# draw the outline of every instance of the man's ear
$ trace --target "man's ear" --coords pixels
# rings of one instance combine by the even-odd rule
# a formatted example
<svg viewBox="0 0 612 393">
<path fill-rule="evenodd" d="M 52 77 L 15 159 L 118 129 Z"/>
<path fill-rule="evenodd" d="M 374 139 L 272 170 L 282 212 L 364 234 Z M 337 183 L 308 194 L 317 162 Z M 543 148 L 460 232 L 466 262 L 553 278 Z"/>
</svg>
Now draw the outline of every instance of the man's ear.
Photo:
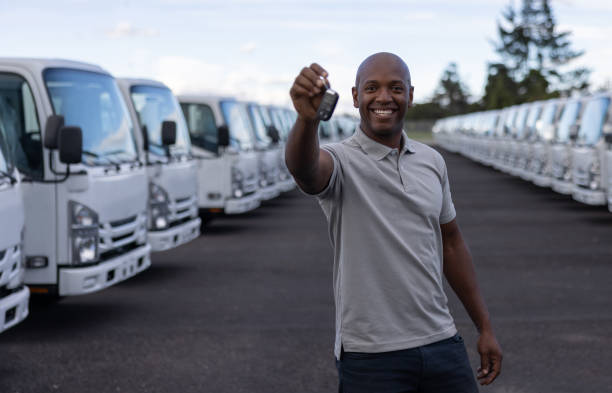
<svg viewBox="0 0 612 393">
<path fill-rule="evenodd" d="M 359 108 L 358 96 L 358 92 L 356 87 L 352 87 L 353 104 L 355 108 Z"/>
<path fill-rule="evenodd" d="M 413 100 L 414 86 L 410 86 L 409 95 L 408 106 L 409 108 L 413 106 Z"/>
</svg>

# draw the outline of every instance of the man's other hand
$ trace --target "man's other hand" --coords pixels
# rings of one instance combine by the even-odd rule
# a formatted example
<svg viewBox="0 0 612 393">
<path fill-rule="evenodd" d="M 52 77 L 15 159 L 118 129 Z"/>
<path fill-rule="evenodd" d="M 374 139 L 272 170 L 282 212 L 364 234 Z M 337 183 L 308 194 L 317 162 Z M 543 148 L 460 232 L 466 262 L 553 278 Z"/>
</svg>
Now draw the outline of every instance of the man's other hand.
<svg viewBox="0 0 612 393">
<path fill-rule="evenodd" d="M 300 73 L 296 78 L 290 90 L 290 95 L 294 106 L 298 115 L 307 121 L 317 121 L 317 111 L 322 99 L 324 91 L 329 84 L 327 77 L 329 73 L 319 65 L 314 63 L 307 67 L 303 68 Z"/>
<path fill-rule="evenodd" d="M 477 377 L 481 385 L 487 385 L 493 382 L 500 373 L 502 364 L 502 350 L 492 331 L 484 330 L 480 335 L 477 345 L 477 349 L 481 359 L 481 366 L 479 367 Z"/>
</svg>

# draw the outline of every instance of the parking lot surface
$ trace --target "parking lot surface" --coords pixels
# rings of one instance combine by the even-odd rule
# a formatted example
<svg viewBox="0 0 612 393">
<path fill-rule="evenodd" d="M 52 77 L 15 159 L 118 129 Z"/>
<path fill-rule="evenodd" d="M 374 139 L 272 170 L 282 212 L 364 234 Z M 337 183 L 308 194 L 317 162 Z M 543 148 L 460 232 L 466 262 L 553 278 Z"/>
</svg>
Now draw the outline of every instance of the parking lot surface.
<svg viewBox="0 0 612 393">
<path fill-rule="evenodd" d="M 249 215 L 219 218 L 211 223 L 200 238 L 178 249 L 154 255 L 152 267 L 135 278 L 99 293 L 49 302 L 34 298 L 27 321 L 0 336 L 0 392 L 216 392 L 330 392 L 337 391 L 333 352 L 332 256 L 324 218 L 315 200 L 295 191 L 268 202 Z M 457 155 L 445 153 L 459 224 L 473 254 L 481 288 L 486 300 L 505 356 L 503 372 L 496 383 L 482 392 L 612 392 L 612 214 L 604 208 L 586 207 L 565 197 L 469 161 Z M 475 330 L 456 298 L 449 292 L 450 305 L 458 327 L 464 337 L 474 368 L 478 365 Z"/>
</svg>

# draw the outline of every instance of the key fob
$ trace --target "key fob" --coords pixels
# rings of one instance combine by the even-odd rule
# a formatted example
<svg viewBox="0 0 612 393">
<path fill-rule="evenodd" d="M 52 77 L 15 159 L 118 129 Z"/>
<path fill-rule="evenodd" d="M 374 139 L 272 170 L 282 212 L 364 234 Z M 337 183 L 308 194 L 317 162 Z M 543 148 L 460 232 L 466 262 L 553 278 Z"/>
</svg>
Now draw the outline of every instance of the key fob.
<svg viewBox="0 0 612 393">
<path fill-rule="evenodd" d="M 322 100 L 317 111 L 317 116 L 320 120 L 325 121 L 329 120 L 331 117 L 338 101 L 339 97 L 338 93 L 331 89 L 327 88 L 324 93 Z"/>
</svg>

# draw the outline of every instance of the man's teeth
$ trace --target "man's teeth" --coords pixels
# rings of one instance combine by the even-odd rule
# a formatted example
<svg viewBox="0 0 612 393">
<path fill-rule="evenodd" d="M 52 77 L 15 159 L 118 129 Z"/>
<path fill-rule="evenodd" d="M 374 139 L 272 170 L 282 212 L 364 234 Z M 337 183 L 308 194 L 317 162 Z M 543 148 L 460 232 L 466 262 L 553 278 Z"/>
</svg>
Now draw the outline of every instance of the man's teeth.
<svg viewBox="0 0 612 393">
<path fill-rule="evenodd" d="M 388 115 L 392 113 L 392 110 L 384 110 L 376 109 L 373 111 L 377 114 L 382 115 Z"/>
</svg>

